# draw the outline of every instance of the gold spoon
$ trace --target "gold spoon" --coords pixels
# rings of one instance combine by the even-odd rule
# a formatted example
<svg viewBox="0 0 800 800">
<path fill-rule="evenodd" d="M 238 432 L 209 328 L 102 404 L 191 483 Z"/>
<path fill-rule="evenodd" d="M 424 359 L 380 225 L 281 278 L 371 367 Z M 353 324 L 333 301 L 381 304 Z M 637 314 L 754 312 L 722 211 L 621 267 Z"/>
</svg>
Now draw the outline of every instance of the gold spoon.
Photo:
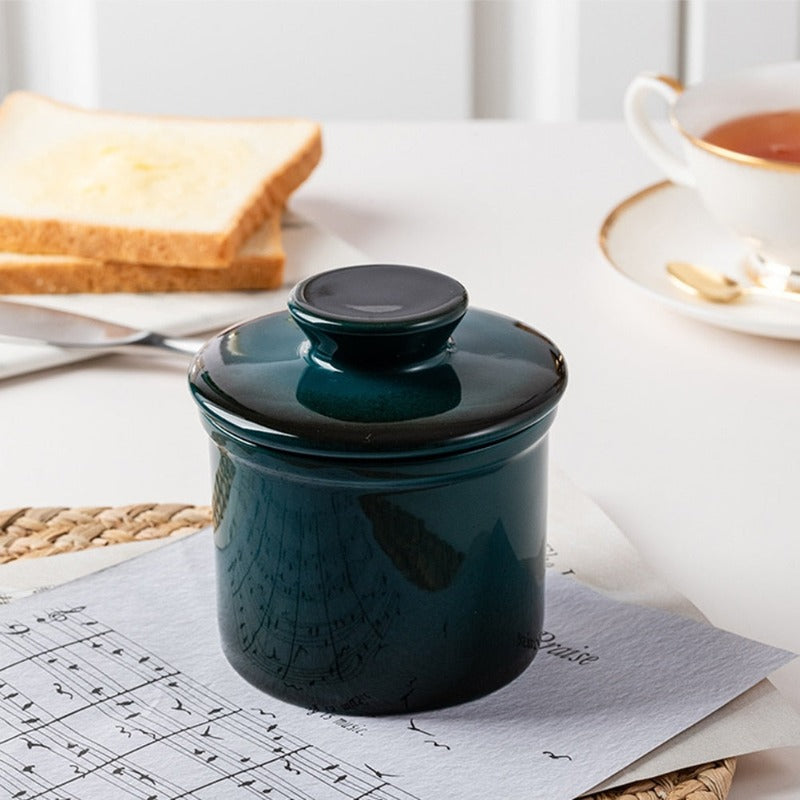
<svg viewBox="0 0 800 800">
<path fill-rule="evenodd" d="M 686 262 L 669 262 L 666 267 L 667 272 L 684 288 L 692 291 L 708 301 L 719 303 L 727 303 L 735 301 L 748 294 L 767 295 L 794 300 L 800 300 L 800 293 L 788 291 L 778 291 L 759 286 L 745 285 L 728 276 L 713 270 Z"/>
</svg>

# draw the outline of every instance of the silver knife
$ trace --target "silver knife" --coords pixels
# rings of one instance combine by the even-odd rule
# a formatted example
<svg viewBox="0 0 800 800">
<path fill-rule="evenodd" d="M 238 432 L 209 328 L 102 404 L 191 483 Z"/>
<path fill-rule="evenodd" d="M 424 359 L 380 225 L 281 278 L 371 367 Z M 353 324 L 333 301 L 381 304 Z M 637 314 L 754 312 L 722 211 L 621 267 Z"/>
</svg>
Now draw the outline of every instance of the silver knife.
<svg viewBox="0 0 800 800">
<path fill-rule="evenodd" d="M 166 351 L 194 356 L 205 341 L 201 339 L 171 337 L 153 331 L 141 330 L 95 318 L 41 306 L 0 300 L 0 339 L 11 342 L 44 344 L 69 349 L 114 350 L 125 350 L 135 348 L 141 352 L 151 352 Z"/>
</svg>

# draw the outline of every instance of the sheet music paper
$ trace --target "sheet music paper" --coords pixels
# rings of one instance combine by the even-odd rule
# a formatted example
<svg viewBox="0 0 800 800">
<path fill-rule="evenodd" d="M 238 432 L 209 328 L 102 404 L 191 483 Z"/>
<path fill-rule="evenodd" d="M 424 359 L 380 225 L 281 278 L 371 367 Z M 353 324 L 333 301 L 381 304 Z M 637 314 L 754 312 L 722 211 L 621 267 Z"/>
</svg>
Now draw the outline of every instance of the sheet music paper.
<svg viewBox="0 0 800 800">
<path fill-rule="evenodd" d="M 700 621 L 706 621 L 701 612 L 684 597 L 669 587 L 664 580 L 645 564 L 631 543 L 590 497 L 581 491 L 558 468 L 551 468 L 547 563 L 550 568 L 572 576 L 583 583 L 618 600 L 673 611 Z M 677 770 L 740 755 L 769 749 L 800 746 L 800 716 L 777 691 L 770 681 L 765 679 L 718 710 L 593 788 L 592 792 L 619 786 Z"/>
<path fill-rule="evenodd" d="M 512 684 L 483 699 L 447 710 L 386 718 L 364 718 L 314 712 L 277 701 L 248 685 L 229 667 L 219 648 L 214 607 L 213 543 L 207 531 L 57 589 L 14 602 L 0 612 L 0 795 L 19 800 L 105 800 L 109 797 L 144 800 L 233 798 L 431 800 L 447 797 L 573 798 L 711 712 L 787 661 L 793 656 L 661 611 L 619 603 L 550 570 L 545 645 L 528 670 Z"/>
</svg>

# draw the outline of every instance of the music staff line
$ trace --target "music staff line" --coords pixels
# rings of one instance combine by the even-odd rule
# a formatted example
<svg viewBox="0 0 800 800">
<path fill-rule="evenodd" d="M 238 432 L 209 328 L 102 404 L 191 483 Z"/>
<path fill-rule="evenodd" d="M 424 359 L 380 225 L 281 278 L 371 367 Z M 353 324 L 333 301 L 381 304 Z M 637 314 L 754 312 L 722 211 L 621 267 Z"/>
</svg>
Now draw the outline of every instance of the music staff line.
<svg viewBox="0 0 800 800">
<path fill-rule="evenodd" d="M 109 628 L 85 637 L 82 625 L 99 623 L 71 614 L 54 622 L 60 634 L 72 634 L 68 641 L 60 641 L 38 630 L 36 637 L 15 632 L 13 650 L 19 658 L 4 667 L 34 662 L 54 680 L 50 686 L 69 687 L 70 700 L 82 700 L 84 705 L 25 731 L 20 714 L 15 734 L 3 740 L 4 744 L 34 732 L 51 749 L 63 738 L 62 728 L 76 740 L 83 737 L 63 721 L 88 710 L 107 714 L 112 722 L 119 723 L 121 737 L 148 736 L 150 740 L 120 752 L 112 751 L 91 740 L 84 740 L 81 750 L 103 759 L 91 767 L 93 772 L 107 770 L 113 764 L 124 764 L 117 777 L 128 769 L 135 772 L 136 766 L 124 766 L 125 758 L 158 744 L 177 748 L 183 756 L 208 758 L 204 766 L 216 776 L 191 788 L 179 787 L 161 777 L 159 794 L 141 795 L 144 799 L 193 797 L 203 789 L 247 774 L 266 782 L 262 794 L 295 798 L 314 798 L 293 781 L 277 780 L 273 766 L 292 775 L 302 775 L 349 798 L 393 798 L 413 800 L 413 796 L 377 777 L 383 774 L 371 768 L 369 772 L 336 759 L 278 727 L 275 722 L 263 727 L 256 716 L 237 708 L 175 670 L 165 672 L 168 666 L 139 646 Z M 158 684 L 163 690 L 167 679 L 172 680 L 169 708 L 151 708 L 146 727 L 124 726 L 127 715 L 108 713 L 112 703 L 125 696 L 133 697 L 145 687 Z M 89 649 L 96 638 L 105 636 L 102 648 L 94 648 L 93 657 L 110 658 L 110 652 L 128 653 L 130 657 L 124 671 L 140 677 L 140 682 L 132 686 L 105 672 L 98 674 L 95 663 L 79 652 L 81 646 Z M 239 746 L 238 738 L 273 752 L 269 759 L 250 764 L 252 758 L 227 745 L 228 740 Z M 87 772 L 36 794 L 18 789 L 18 798 L 55 797 L 54 791 L 86 778 Z M 47 665 L 44 656 L 60 651 L 69 651 L 72 670 L 68 673 L 61 663 Z M 175 729 L 174 718 L 179 715 L 200 716 L 200 708 L 206 713 L 198 722 Z M 213 750 L 199 746 L 208 742 L 198 738 L 213 729 L 216 733 Z M 237 787 L 255 794 L 256 778 L 238 782 Z M 142 682 L 147 667 L 161 667 L 162 674 Z M 108 681 L 101 697 L 97 696 L 97 677 Z M 21 692 L 15 695 L 24 698 L 28 711 L 34 699 Z M 12 768 L 25 769 L 18 760 Z M 31 772 L 26 776 L 31 787 Z"/>
<path fill-rule="evenodd" d="M 282 759 L 286 759 L 287 752 L 284 748 L 280 748 L 280 755 L 276 755 L 271 761 L 276 761 Z M 113 758 L 108 759 L 107 764 L 119 759 L 111 757 Z M 191 727 L 196 727 L 201 726 L 206 723 L 203 721 L 197 725 Z M 182 731 L 174 731 L 166 735 L 174 735 L 175 733 L 179 733 Z M 221 773 L 224 779 L 230 772 L 224 772 L 226 773 Z M 101 763 L 96 767 L 99 768 L 105 766 L 105 765 Z M 131 751 L 126 752 L 128 753 L 122 754 L 126 756 L 131 754 Z M 287 769 L 290 766 L 287 761 L 286 765 Z M 290 754 L 296 751 L 289 751 L 289 755 Z M 83 777 L 82 775 L 78 777 Z M 213 782 L 218 782 L 217 780 Z M 84 749 L 88 749 L 88 747 Z M 183 794 L 183 792 L 180 793 Z"/>
</svg>

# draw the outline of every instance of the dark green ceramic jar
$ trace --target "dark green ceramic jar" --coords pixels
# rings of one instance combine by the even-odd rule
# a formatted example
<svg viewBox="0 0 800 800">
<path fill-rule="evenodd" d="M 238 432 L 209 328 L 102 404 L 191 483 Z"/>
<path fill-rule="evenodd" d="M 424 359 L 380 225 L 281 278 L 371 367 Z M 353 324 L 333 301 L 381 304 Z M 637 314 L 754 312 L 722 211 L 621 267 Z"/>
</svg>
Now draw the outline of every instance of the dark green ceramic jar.
<svg viewBox="0 0 800 800">
<path fill-rule="evenodd" d="M 233 667 L 251 683 L 284 700 L 318 709 L 356 714 L 399 713 L 463 702 L 495 690 L 521 673 L 534 657 L 542 622 L 546 522 L 547 434 L 566 383 L 565 360 L 553 343 L 526 325 L 500 315 L 468 308 L 466 292 L 458 282 L 429 270 L 391 265 L 368 265 L 335 270 L 307 279 L 292 290 L 288 311 L 245 322 L 209 341 L 191 364 L 190 385 L 212 443 L 219 622 L 224 650 Z"/>
</svg>

